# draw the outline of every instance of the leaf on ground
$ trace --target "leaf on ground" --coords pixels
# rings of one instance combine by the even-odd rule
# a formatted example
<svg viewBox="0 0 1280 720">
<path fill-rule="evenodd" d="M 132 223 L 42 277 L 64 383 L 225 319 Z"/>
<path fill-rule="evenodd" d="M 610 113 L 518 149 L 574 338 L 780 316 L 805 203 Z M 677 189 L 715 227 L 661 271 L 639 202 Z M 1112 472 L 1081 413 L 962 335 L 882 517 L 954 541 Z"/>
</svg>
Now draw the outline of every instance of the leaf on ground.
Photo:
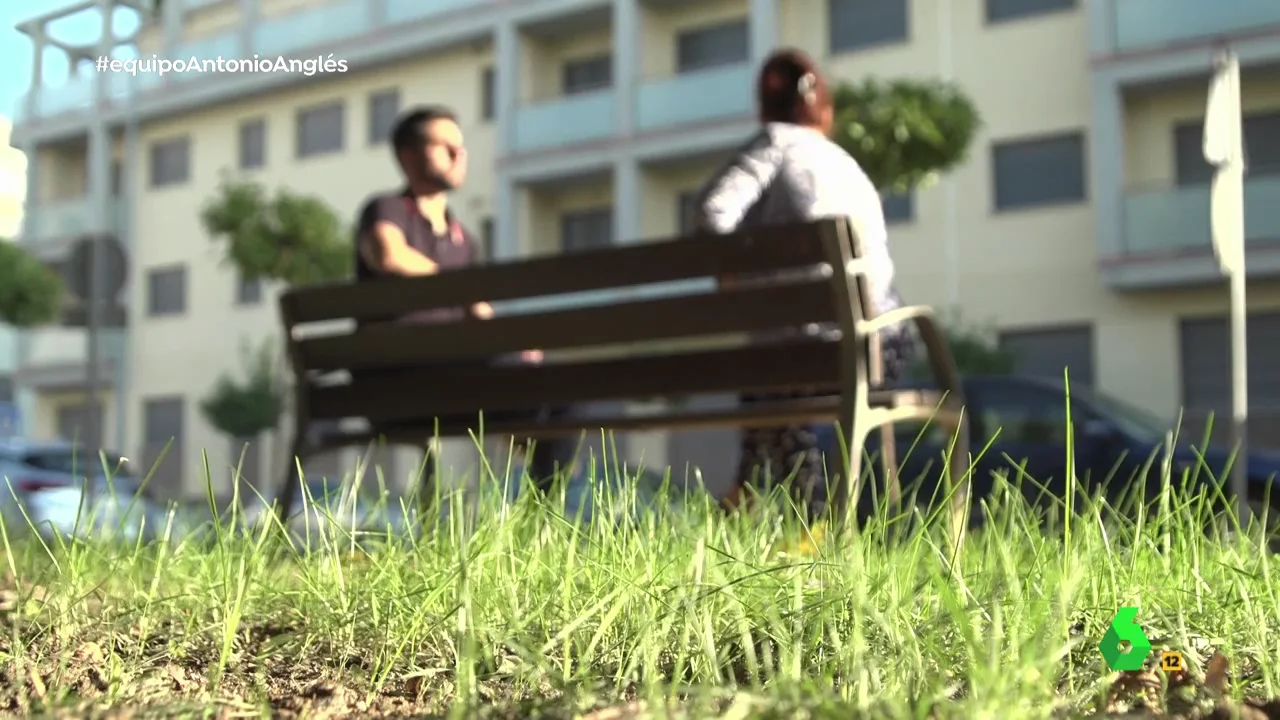
<svg viewBox="0 0 1280 720">
<path fill-rule="evenodd" d="M 1230 666 L 1229 660 L 1219 652 L 1215 652 L 1208 662 L 1204 682 L 1205 687 L 1217 694 L 1221 695 L 1226 693 L 1229 681 L 1228 673 Z"/>
</svg>

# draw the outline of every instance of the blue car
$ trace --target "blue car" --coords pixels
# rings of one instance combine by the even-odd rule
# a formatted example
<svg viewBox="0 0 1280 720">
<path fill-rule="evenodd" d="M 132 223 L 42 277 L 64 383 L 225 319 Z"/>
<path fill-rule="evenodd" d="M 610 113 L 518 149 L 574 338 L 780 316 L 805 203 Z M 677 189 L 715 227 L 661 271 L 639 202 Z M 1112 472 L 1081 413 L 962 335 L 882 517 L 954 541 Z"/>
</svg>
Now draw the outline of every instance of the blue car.
<svg viewBox="0 0 1280 720">
<path fill-rule="evenodd" d="M 1067 391 L 1063 383 L 1023 376 L 968 377 L 964 382 L 973 453 L 980 454 L 973 467 L 972 488 L 975 500 L 988 494 L 994 485 L 993 474 L 1004 473 L 1015 484 L 1022 471 L 1036 483 L 1022 481 L 1027 500 L 1044 504 L 1047 492 L 1058 498 L 1065 496 L 1068 458 Z M 1113 498 L 1147 468 L 1147 498 L 1152 498 L 1161 486 L 1167 438 L 1174 426 L 1110 397 L 1083 387 L 1070 388 L 1070 417 L 1074 433 L 1075 474 L 1084 491 L 1092 493 L 1105 482 Z M 926 502 L 936 487 L 950 434 L 941 424 L 903 424 L 895 427 L 898 463 L 904 488 L 924 477 L 917 497 Z M 1202 448 L 1203 437 L 1179 433 L 1171 459 L 1173 484 L 1179 486 L 1186 471 L 1200 484 L 1226 481 L 1231 452 L 1223 447 Z M 1246 464 L 1251 504 L 1259 513 L 1268 488 L 1280 474 L 1280 454 L 1250 451 Z M 873 454 L 880 444 L 876 432 L 866 448 Z M 1273 490 L 1273 505 L 1280 506 L 1280 489 Z M 861 507 L 865 511 L 869 503 L 864 495 Z"/>
</svg>

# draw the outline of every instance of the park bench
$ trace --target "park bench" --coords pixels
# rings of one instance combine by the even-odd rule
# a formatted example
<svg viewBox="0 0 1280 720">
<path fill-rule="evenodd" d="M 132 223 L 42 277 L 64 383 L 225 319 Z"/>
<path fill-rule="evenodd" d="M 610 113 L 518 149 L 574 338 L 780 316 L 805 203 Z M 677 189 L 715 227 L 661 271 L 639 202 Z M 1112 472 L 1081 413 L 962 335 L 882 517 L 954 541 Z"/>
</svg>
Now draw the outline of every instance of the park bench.
<svg viewBox="0 0 1280 720">
<path fill-rule="evenodd" d="M 857 237 L 849 221 L 834 219 L 733 234 L 632 243 L 608 248 L 501 262 L 424 277 L 293 289 L 282 296 L 280 305 L 295 382 L 293 455 L 301 459 L 320 451 L 381 441 L 422 446 L 432 437 L 466 436 L 482 427 L 485 435 L 545 438 L 579 434 L 583 419 L 545 419 L 540 408 L 610 401 L 643 401 L 718 393 L 781 392 L 800 388 L 830 390 L 831 396 L 710 411 L 673 408 L 650 414 L 591 419 L 593 429 L 624 431 L 835 420 L 850 454 L 831 508 L 843 517 L 861 479 L 864 439 L 880 427 L 886 466 L 893 467 L 892 422 L 912 419 L 945 421 L 960 434 L 950 464 L 952 480 L 964 483 L 968 443 L 960 380 L 951 352 L 928 307 L 906 307 L 876 319 L 869 316 Z M 926 350 L 938 392 L 877 389 L 880 360 L 875 329 L 899 320 L 915 322 Z M 430 324 L 397 323 L 386 319 L 431 309 L 466 307 L 484 300 L 498 308 L 497 317 Z M 813 323 L 833 323 L 841 333 L 777 343 L 752 343 L 746 338 Z M 774 283 L 717 283 L 717 278 L 813 268 L 824 265 L 830 271 Z M 315 437 L 309 427 L 363 418 L 365 429 Z M 548 353 L 541 364 L 501 362 L 533 347 Z"/>
</svg>

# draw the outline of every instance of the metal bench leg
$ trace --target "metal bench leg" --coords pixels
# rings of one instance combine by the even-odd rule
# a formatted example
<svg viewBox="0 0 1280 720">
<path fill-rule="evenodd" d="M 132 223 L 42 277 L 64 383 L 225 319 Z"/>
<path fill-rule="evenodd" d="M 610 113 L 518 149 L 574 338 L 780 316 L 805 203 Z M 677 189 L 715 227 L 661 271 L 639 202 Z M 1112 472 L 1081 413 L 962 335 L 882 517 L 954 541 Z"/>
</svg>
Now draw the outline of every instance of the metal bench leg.
<svg viewBox="0 0 1280 720">
<path fill-rule="evenodd" d="M 283 525 L 287 520 L 290 510 L 296 501 L 301 480 L 299 472 L 299 466 L 311 452 L 306 439 L 304 430 L 305 422 L 295 424 L 294 434 L 289 446 L 289 450 L 284 469 L 282 483 L 275 499 L 277 517 Z"/>
</svg>

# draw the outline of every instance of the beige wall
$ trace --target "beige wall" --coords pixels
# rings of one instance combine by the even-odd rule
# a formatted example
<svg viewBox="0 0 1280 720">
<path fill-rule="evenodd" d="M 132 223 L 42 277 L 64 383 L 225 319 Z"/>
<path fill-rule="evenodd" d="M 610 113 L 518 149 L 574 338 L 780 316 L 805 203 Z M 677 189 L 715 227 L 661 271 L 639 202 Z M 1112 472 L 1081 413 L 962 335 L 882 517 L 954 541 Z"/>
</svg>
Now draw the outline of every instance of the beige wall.
<svg viewBox="0 0 1280 720">
<path fill-rule="evenodd" d="M 566 63 L 610 54 L 613 43 L 611 34 L 606 28 L 593 32 L 547 38 L 525 36 L 522 45 L 522 75 L 520 85 L 520 100 L 525 103 L 546 101 L 563 96 L 563 69 Z"/>
<path fill-rule="evenodd" d="M 65 408 L 84 406 L 86 395 L 81 391 L 66 390 L 36 393 L 33 412 L 26 429 L 29 437 L 36 439 L 51 439 L 59 436 L 58 421 L 58 414 Z M 103 409 L 103 415 L 109 425 L 116 411 L 116 397 L 112 391 L 104 390 L 99 392 L 99 401 Z M 107 432 L 105 442 L 110 443 L 111 433 Z"/>
</svg>

